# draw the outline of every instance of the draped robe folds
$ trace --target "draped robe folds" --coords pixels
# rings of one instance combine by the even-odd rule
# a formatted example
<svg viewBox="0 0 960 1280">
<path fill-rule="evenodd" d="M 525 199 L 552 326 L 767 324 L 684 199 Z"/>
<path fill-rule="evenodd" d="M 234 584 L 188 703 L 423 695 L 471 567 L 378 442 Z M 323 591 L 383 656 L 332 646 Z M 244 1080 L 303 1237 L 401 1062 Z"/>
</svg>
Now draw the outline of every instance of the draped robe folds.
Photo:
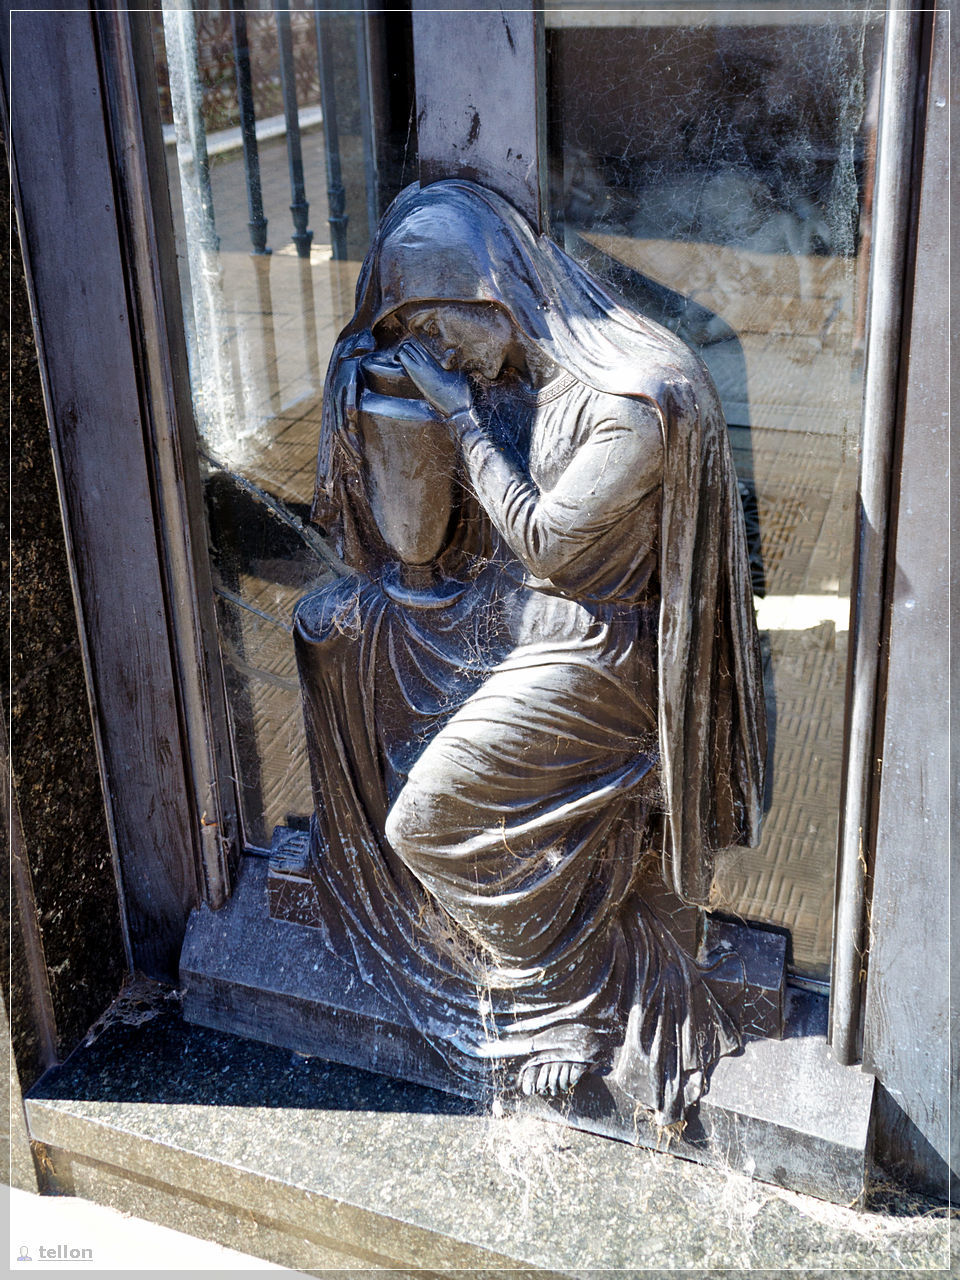
<svg viewBox="0 0 960 1280">
<path fill-rule="evenodd" d="M 738 1033 L 710 982 L 636 890 L 638 865 L 648 850 L 660 855 L 667 884 L 689 903 L 706 901 L 715 850 L 758 838 L 765 743 L 762 688 L 739 501 L 717 393 L 698 359 L 670 333 L 623 310 L 549 241 L 537 237 L 506 202 L 468 182 L 445 182 L 405 192 L 386 215 L 358 282 L 358 312 L 337 343 L 328 372 L 314 517 L 333 536 L 353 573 L 301 601 L 294 626 L 316 803 L 311 835 L 312 864 L 330 947 L 353 955 L 364 979 L 403 1009 L 457 1075 L 482 1086 L 533 1061 L 579 1061 L 607 1071 L 661 1123 L 675 1122 L 702 1091 L 712 1062 L 738 1046 Z M 586 539 L 573 580 L 537 581 L 518 563 L 507 538 L 470 491 L 469 474 L 444 553 L 415 586 L 379 535 L 365 490 L 362 445 L 348 407 L 358 359 L 375 347 L 375 324 L 406 301 L 496 301 L 562 370 L 568 403 L 523 409 L 520 391 L 505 378 L 480 416 L 492 448 L 514 457 L 517 473 L 539 480 L 524 430 L 552 424 L 553 453 L 574 456 L 596 436 L 603 415 L 629 419 L 638 403 L 654 408 L 661 431 L 660 479 Z M 417 839 L 397 826 L 393 846 L 386 832 L 412 795 Z"/>
</svg>

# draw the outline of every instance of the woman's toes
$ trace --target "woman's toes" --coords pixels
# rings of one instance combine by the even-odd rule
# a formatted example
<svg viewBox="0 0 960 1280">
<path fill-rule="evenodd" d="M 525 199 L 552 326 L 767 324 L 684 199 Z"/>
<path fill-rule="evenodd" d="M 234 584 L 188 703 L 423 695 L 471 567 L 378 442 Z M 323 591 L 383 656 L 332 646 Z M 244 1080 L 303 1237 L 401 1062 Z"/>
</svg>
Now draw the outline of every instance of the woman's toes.
<svg viewBox="0 0 960 1280">
<path fill-rule="evenodd" d="M 518 1075 L 518 1088 L 523 1095 L 528 1097 L 534 1094 L 554 1096 L 559 1096 L 573 1089 L 587 1069 L 587 1064 L 574 1062 L 557 1061 L 540 1064 L 529 1064 L 522 1068 Z"/>
</svg>

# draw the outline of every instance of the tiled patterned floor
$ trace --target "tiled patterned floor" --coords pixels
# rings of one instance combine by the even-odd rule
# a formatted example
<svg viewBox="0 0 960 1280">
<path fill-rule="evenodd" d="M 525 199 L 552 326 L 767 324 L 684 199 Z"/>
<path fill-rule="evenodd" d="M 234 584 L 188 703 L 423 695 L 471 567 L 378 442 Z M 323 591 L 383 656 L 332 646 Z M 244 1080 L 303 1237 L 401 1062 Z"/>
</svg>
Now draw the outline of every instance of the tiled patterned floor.
<svg viewBox="0 0 960 1280">
<path fill-rule="evenodd" d="M 741 335 L 748 367 L 749 413 L 735 419 L 752 425 L 731 431 L 739 470 L 756 484 L 768 594 L 832 598 L 848 593 L 856 456 L 850 445 L 850 360 L 849 269 L 821 259 L 775 263 L 782 278 L 771 287 L 770 260 L 699 245 L 693 258 L 684 248 L 696 298 L 724 315 Z M 274 252 L 268 266 L 273 311 L 265 315 L 254 262 L 247 252 L 246 212 L 239 159 L 222 157 L 214 169 L 214 198 L 222 247 L 224 307 L 233 348 L 238 400 L 245 408 L 234 456 L 221 458 L 228 468 L 305 518 L 312 491 L 323 371 L 336 333 L 351 311 L 358 262 L 331 264 L 325 248 L 321 133 L 308 134 L 308 191 L 319 246 L 309 267 L 281 249 L 289 227 L 283 139 L 263 145 L 261 155 Z M 802 630 L 764 633 L 772 739 L 771 801 L 761 848 L 729 856 L 718 876 L 718 905 L 741 916 L 773 922 L 792 930 L 794 966 L 810 976 L 825 976 L 829 962 L 847 633 L 813 616 Z M 274 824 L 311 808 L 289 621 L 296 600 L 330 571 L 294 532 L 251 499 L 248 517 L 219 584 L 242 604 L 220 597 L 224 654 L 232 693 L 234 729 L 248 840 L 264 847 Z M 662 264 L 664 245 L 627 246 L 641 270 L 650 253 Z M 842 301 L 825 327 L 824 301 L 833 291 Z"/>
</svg>

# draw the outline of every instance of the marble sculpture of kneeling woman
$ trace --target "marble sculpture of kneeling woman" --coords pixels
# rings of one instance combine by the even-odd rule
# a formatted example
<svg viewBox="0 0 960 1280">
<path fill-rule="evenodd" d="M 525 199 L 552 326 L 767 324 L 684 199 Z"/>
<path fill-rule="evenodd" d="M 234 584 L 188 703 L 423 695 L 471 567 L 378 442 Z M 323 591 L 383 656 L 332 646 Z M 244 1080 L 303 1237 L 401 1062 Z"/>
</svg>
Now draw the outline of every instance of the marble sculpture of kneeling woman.
<svg viewBox="0 0 960 1280">
<path fill-rule="evenodd" d="M 317 804 L 311 856 L 333 947 L 350 947 L 366 979 L 403 1006 L 437 1053 L 462 1078 L 505 1067 L 524 1092 L 565 1092 L 587 1071 L 607 1072 L 661 1123 L 676 1121 L 703 1090 L 710 1065 L 738 1046 L 738 1031 L 710 982 L 638 891 L 638 866 L 650 850 L 661 856 L 666 883 L 687 903 L 707 900 L 715 851 L 758 838 L 765 744 L 762 686 L 739 501 L 717 394 L 699 360 L 674 336 L 626 310 L 502 199 L 468 182 L 450 181 L 404 192 L 386 216 L 360 276 L 357 312 L 330 361 L 316 510 L 318 522 L 335 533 L 356 575 L 302 601 L 296 633 Z M 383 549 L 372 556 L 362 450 L 349 404 L 358 359 L 386 346 L 449 436 L 461 494 L 443 553 L 412 588 Z M 359 690 L 346 692 L 345 673 L 360 671 Z"/>
</svg>

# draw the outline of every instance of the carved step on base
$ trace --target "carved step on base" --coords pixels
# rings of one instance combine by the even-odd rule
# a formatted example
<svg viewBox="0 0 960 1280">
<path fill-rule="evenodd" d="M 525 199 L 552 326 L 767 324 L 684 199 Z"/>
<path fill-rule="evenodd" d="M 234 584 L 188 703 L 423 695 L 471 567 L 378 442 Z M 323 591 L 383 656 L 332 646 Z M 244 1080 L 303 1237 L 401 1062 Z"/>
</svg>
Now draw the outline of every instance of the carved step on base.
<svg viewBox="0 0 960 1280">
<path fill-rule="evenodd" d="M 271 918 L 266 905 L 273 892 L 297 895 L 298 887 L 278 883 L 284 875 L 296 878 L 292 856 L 286 871 L 254 858 L 245 859 L 233 898 L 217 913 L 203 907 L 191 915 L 181 958 L 184 1015 L 188 1021 L 452 1093 L 463 1091 L 436 1052 L 424 1041 L 401 1008 L 387 1003 L 364 982 L 354 962 L 333 954 L 324 943 L 323 930 Z M 873 1079 L 856 1069 L 837 1065 L 826 1046 L 826 1000 L 791 988 L 781 1004 L 785 1016 L 783 1038 L 748 1038 L 741 1053 L 716 1064 L 708 1092 L 690 1113 L 682 1135 L 668 1140 L 670 1152 L 699 1162 L 743 1172 L 758 1179 L 841 1203 L 854 1202 L 863 1192 Z M 668 1138 L 603 1077 L 589 1075 L 564 1099 L 503 1099 L 521 1112 L 645 1147 L 664 1149 Z M 755 994 L 773 991 L 769 970 L 747 959 L 749 985 L 762 1017 L 777 1003 Z M 729 935 L 708 920 L 704 945 Z"/>
<path fill-rule="evenodd" d="M 728 988 L 727 1006 L 738 1009 L 740 1026 L 744 1035 L 779 1039 L 783 1036 L 786 995 L 786 936 L 777 931 L 708 916 L 704 922 L 703 935 L 697 958 L 702 965 L 717 966 L 713 980 Z M 743 979 L 745 984 L 740 996 L 740 984 Z"/>
<path fill-rule="evenodd" d="M 271 918 L 318 928 L 321 923 L 319 904 L 314 884 L 309 872 L 309 831 L 280 825 L 274 828 L 269 859 L 268 886 L 269 909 Z"/>
</svg>

